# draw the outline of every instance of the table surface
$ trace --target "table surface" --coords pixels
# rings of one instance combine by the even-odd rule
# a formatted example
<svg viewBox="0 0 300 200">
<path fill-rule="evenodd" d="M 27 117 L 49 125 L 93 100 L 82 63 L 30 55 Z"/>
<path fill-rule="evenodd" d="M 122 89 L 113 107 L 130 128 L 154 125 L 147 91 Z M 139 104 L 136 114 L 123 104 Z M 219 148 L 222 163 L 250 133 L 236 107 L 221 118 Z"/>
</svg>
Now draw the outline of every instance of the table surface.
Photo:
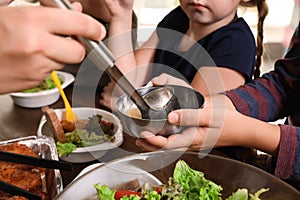
<svg viewBox="0 0 300 200">
<path fill-rule="evenodd" d="M 0 95 L 0 100 L 1 104 L 0 111 L 0 141 L 8 140 L 37 134 L 38 125 L 43 114 L 40 108 L 25 108 L 15 105 L 9 95 Z M 84 168 L 92 164 L 100 162 L 108 162 L 115 159 L 120 158 L 134 154 L 145 152 L 134 144 L 136 139 L 124 132 L 124 141 L 118 148 L 108 151 L 108 153 L 99 159 L 91 162 L 85 163 L 73 163 L 73 172 L 65 171 L 61 171 L 63 182 L 64 187 L 68 185 Z M 99 88 L 95 90 L 95 87 L 81 86 L 74 91 L 73 84 L 65 88 L 65 92 L 70 102 L 73 107 L 91 107 L 92 104 L 93 107 L 105 109 L 99 103 L 100 94 L 99 93 Z M 61 98 L 56 102 L 48 107 L 55 108 L 61 108 L 65 107 Z M 218 150 L 214 150 L 210 153 L 228 157 L 228 154 L 223 153 Z M 76 91 L 76 95 L 72 94 Z"/>
</svg>

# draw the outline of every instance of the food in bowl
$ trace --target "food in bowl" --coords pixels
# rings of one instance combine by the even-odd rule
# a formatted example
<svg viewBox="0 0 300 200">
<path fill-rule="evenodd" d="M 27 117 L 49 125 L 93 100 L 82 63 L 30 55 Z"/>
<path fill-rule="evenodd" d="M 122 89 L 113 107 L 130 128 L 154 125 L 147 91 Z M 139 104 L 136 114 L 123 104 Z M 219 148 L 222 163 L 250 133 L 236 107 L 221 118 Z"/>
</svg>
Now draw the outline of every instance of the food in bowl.
<svg viewBox="0 0 300 200">
<path fill-rule="evenodd" d="M 167 136 L 171 134 L 176 134 L 182 131 L 186 127 L 182 126 L 177 126 L 169 123 L 166 118 L 162 119 L 146 119 L 142 118 L 140 113 L 135 104 L 131 100 L 129 96 L 123 94 L 117 101 L 117 112 L 123 124 L 125 131 L 132 135 L 139 138 L 142 131 L 149 131 L 153 133 L 158 135 Z M 202 107 L 204 103 L 204 97 L 198 92 L 190 88 L 185 87 L 176 85 L 169 85 L 168 87 L 174 88 L 174 94 L 178 102 L 175 106 L 177 110 L 179 106 L 181 108 L 186 108 L 197 109 Z M 137 91 L 142 97 L 151 92 L 155 90 L 160 86 L 151 86 L 137 89 Z M 154 105 L 156 101 L 152 101 Z"/>
<path fill-rule="evenodd" d="M 49 76 L 47 77 L 35 87 L 23 90 L 22 92 L 27 93 L 32 93 L 44 91 L 49 90 L 55 88 L 56 88 L 56 86 L 51 76 Z M 61 75 L 58 75 L 59 80 L 61 84 L 63 84 L 64 80 Z"/>
<path fill-rule="evenodd" d="M 300 192 L 295 188 L 271 174 L 253 166 L 225 157 L 219 155 L 207 154 L 207 152 L 194 152 L 178 150 L 163 150 L 152 152 L 135 154 L 107 162 L 95 168 L 90 169 L 83 174 L 67 186 L 62 193 L 59 194 L 57 200 L 71 199 L 76 196 L 79 199 L 88 199 L 97 195 L 96 189 L 92 185 L 96 183 L 104 184 L 113 189 L 117 186 L 136 178 L 138 179 L 140 184 L 148 183 L 151 185 L 161 185 L 168 182 L 168 178 L 173 176 L 176 164 L 179 160 L 183 160 L 193 169 L 204 173 L 207 180 L 210 180 L 222 186 L 222 196 L 226 198 L 230 196 L 232 192 L 236 191 L 240 188 L 247 188 L 249 193 L 254 194 L 262 188 L 270 188 L 260 196 L 262 200 L 275 200 L 300 199 Z M 156 179 L 160 181 L 153 181 Z"/>
<path fill-rule="evenodd" d="M 176 164 L 173 172 L 173 176 L 169 178 L 168 182 L 161 185 L 151 185 L 147 183 L 140 186 L 137 181 L 138 180 L 133 180 L 128 183 L 123 184 L 123 186 L 118 186 L 118 188 L 111 188 L 104 184 L 95 183 L 94 186 L 97 191 L 97 195 L 98 199 L 116 200 L 141 199 L 170 199 L 179 200 L 184 199 L 188 200 L 201 199 L 215 199 L 238 200 L 242 199 L 247 200 L 260 200 L 259 196 L 263 193 L 268 191 L 268 188 L 262 188 L 254 194 L 250 194 L 246 188 L 240 188 L 236 191 L 232 193 L 229 197 L 222 197 L 222 186 L 217 184 L 210 180 L 206 179 L 203 172 L 192 169 L 185 161 L 179 160 Z"/>
<path fill-rule="evenodd" d="M 45 115 L 42 118 L 38 130 L 38 135 L 47 135 L 55 138 L 60 156 L 61 159 L 70 162 L 79 163 L 88 162 L 99 158 L 106 154 L 107 151 L 115 148 L 122 144 L 123 138 L 122 126 L 119 119 L 111 113 L 103 110 L 94 108 L 81 107 L 79 108 L 72 108 L 74 112 L 80 120 L 75 124 L 70 123 L 65 121 L 65 109 L 58 109 L 44 108 Z M 68 140 L 73 140 L 73 142 L 69 142 Z"/>
<path fill-rule="evenodd" d="M 58 193 L 62 191 L 62 181 L 61 176 L 59 170 L 55 169 L 47 169 L 39 167 L 22 164 L 18 164 L 7 162 L 3 162 L 0 157 L 0 180 L 17 186 L 22 188 L 41 197 L 44 200 L 49 200 L 54 198 Z M 28 137 L 18 138 L 16 139 L 5 141 L 0 142 L 0 150 L 3 151 L 25 155 L 30 156 L 39 157 L 47 159 L 58 160 L 57 152 L 56 151 L 56 147 L 52 138 L 45 136 L 30 136 Z M 0 187 L 0 199 L 23 199 L 10 194 L 2 192 Z"/>
<path fill-rule="evenodd" d="M 53 130 L 57 140 L 57 148 L 59 156 L 61 157 L 65 155 L 67 156 L 79 147 L 86 147 L 107 142 L 115 142 L 115 137 L 114 124 L 115 123 L 103 120 L 103 116 L 99 114 L 95 114 L 87 119 L 79 119 L 75 122 L 71 122 L 64 119 L 59 121 L 57 116 L 53 109 L 49 108 L 45 108 L 44 112 L 47 119 L 47 122 L 51 128 Z"/>
<path fill-rule="evenodd" d="M 39 108 L 41 107 L 50 105 L 56 102 L 60 97 L 59 91 L 55 86 L 54 88 L 45 90 L 45 89 L 42 90 L 37 88 L 33 88 L 27 91 L 27 90 L 22 91 L 18 92 L 10 93 L 10 96 L 15 104 L 22 107 L 29 108 Z M 72 74 L 60 71 L 57 71 L 58 76 L 61 77 L 62 82 L 62 86 L 63 90 L 65 88 L 73 82 L 74 82 L 75 78 Z M 47 78 L 47 82 L 44 87 L 48 88 L 52 87 L 51 80 Z"/>
</svg>

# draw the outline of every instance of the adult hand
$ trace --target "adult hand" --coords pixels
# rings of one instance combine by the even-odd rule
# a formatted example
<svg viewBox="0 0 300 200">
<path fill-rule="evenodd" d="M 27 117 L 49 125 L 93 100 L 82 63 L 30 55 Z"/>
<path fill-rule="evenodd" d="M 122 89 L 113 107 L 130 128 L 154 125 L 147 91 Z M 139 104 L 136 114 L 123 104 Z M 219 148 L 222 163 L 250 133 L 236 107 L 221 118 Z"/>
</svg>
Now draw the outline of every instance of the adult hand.
<svg viewBox="0 0 300 200">
<path fill-rule="evenodd" d="M 5 6 L 10 4 L 13 0 L 0 0 L 0 6 Z"/>
<path fill-rule="evenodd" d="M 51 70 L 57 70 L 63 68 L 64 64 L 72 64 L 81 62 L 85 55 L 85 49 L 79 41 L 64 36 L 73 35 L 80 35 L 95 40 L 99 40 L 103 38 L 105 34 L 105 28 L 99 23 L 91 17 L 82 13 L 73 11 L 53 8 L 29 6 L 27 7 L 0 7 L 0 39 L 1 43 L 0 54 L 0 79 L 1 83 L 0 89 L 0 93 L 16 91 L 35 86 L 47 76 L 50 75 Z M 77 3 L 77 10 L 80 9 Z"/>
</svg>

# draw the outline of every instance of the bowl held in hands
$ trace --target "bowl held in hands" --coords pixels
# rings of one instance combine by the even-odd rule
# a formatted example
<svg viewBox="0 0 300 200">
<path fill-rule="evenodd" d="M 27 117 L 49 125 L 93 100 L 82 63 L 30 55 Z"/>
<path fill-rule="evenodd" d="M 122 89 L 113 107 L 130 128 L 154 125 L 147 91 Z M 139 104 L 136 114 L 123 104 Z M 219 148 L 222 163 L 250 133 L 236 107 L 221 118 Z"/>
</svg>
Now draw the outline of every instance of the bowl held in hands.
<svg viewBox="0 0 300 200">
<path fill-rule="evenodd" d="M 167 117 L 161 118 L 142 119 L 140 114 L 137 109 L 135 105 L 127 95 L 122 95 L 117 101 L 117 109 L 119 117 L 123 124 L 124 130 L 130 134 L 136 137 L 140 137 L 140 133 L 143 131 L 149 131 L 155 134 L 166 136 L 172 134 L 176 134 L 182 131 L 186 127 L 182 126 L 178 126 L 168 123 Z M 173 110 L 187 108 L 193 109 L 197 109 L 202 107 L 204 102 L 204 97 L 198 92 L 190 88 L 185 87 L 181 86 L 171 85 L 166 86 L 172 88 L 174 93 L 171 99 L 167 103 L 167 104 L 163 102 L 168 95 L 166 91 L 159 91 L 163 86 L 158 86 L 144 87 L 137 90 L 145 100 L 153 109 L 156 105 L 161 106 L 161 103 L 168 106 L 167 113 Z"/>
</svg>

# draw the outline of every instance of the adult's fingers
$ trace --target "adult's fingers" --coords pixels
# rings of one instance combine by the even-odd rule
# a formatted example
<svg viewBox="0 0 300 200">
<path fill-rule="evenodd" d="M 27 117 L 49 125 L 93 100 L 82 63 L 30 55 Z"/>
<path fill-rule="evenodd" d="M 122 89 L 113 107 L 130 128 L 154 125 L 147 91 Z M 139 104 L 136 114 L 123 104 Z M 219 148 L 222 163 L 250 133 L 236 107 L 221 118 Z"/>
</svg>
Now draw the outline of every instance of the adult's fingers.
<svg viewBox="0 0 300 200">
<path fill-rule="evenodd" d="M 77 40 L 66 37 L 55 35 L 47 34 L 49 35 L 44 36 L 45 41 L 42 45 L 43 45 L 44 52 L 48 58 L 49 57 L 51 59 L 61 63 L 73 64 L 81 62 L 83 60 L 86 53 L 85 48 Z M 51 41 L 52 42 L 47 42 L 47 41 Z"/>
<path fill-rule="evenodd" d="M 53 8 L 46 8 L 40 9 L 35 12 L 43 12 L 38 15 L 43 23 L 47 26 L 50 32 L 62 35 L 77 35 L 89 38 L 95 40 L 99 40 L 103 38 L 106 34 L 104 26 L 90 16 L 79 12 L 69 10 L 65 10 Z M 47 15 L 43 15 L 43 13 L 47 13 Z M 51 18 L 51 20 L 48 19 Z"/>
</svg>

